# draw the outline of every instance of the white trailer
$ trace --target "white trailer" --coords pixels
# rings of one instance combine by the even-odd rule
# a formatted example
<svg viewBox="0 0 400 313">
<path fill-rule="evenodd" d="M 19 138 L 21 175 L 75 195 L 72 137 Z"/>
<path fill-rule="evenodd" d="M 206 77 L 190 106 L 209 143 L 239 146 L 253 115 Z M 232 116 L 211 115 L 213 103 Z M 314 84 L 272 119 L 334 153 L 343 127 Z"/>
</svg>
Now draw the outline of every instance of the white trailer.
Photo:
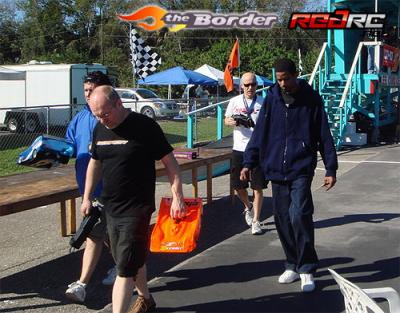
<svg viewBox="0 0 400 313">
<path fill-rule="evenodd" d="M 13 132 L 18 132 L 24 130 L 28 132 L 34 132 L 41 126 L 66 126 L 77 111 L 81 109 L 85 101 L 83 87 L 83 81 L 85 76 L 89 73 L 95 71 L 101 71 L 108 74 L 108 68 L 100 64 L 49 64 L 49 62 L 30 62 L 29 64 L 21 65 L 2 65 L 0 69 L 0 125 Z"/>
</svg>

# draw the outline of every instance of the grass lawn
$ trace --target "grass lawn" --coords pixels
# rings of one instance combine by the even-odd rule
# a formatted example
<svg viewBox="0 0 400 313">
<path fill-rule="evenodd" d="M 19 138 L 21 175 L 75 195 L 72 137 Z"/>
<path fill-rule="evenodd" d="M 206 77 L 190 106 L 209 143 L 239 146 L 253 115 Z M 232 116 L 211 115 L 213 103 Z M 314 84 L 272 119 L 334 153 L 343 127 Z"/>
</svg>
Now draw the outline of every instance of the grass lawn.
<svg viewBox="0 0 400 313">
<path fill-rule="evenodd" d="M 16 162 L 18 155 L 28 147 L 22 147 L 20 148 L 4 150 L 0 151 L 0 176 L 10 175 L 13 174 L 27 172 L 34 170 L 33 168 L 22 166 L 17 165 Z"/>
<path fill-rule="evenodd" d="M 186 136 L 187 128 L 186 130 L 187 121 L 171 121 L 158 121 L 165 134 L 170 144 L 175 147 L 186 146 L 187 141 Z M 198 119 L 194 130 L 195 138 L 194 142 L 207 142 L 216 140 L 217 130 L 217 125 L 216 118 L 208 118 L 204 117 Z M 224 126 L 223 132 L 224 136 L 231 134 L 233 129 L 234 128 Z"/>
<path fill-rule="evenodd" d="M 20 173 L 36 170 L 31 167 L 16 165 L 17 156 L 29 146 L 24 145 L 23 147 L 3 150 L 0 150 L 0 176 L 2 176 Z M 165 134 L 170 144 L 174 147 L 186 146 L 186 121 L 180 121 L 162 120 L 158 121 Z M 196 138 L 194 142 L 207 142 L 216 140 L 216 118 L 208 118 L 204 117 L 198 119 L 194 131 Z M 226 127 L 224 125 L 224 136 L 228 135 L 232 133 L 232 128 Z M 14 141 L 13 145 L 18 146 Z"/>
</svg>

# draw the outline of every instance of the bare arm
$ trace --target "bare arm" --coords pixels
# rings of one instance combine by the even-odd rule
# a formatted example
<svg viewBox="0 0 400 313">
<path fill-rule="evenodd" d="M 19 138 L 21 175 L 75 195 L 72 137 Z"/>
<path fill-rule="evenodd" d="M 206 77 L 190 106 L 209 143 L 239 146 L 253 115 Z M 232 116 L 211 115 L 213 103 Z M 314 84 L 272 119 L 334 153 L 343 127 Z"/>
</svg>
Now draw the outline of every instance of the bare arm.
<svg viewBox="0 0 400 313">
<path fill-rule="evenodd" d="M 182 188 L 182 184 L 179 166 L 172 152 L 162 158 L 161 160 L 164 165 L 166 169 L 167 173 L 171 186 L 172 200 L 170 216 L 175 219 L 185 217 L 186 212 L 183 194 Z"/>
<path fill-rule="evenodd" d="M 101 162 L 92 158 L 91 158 L 88 165 L 86 176 L 85 185 L 85 189 L 82 201 L 81 208 L 81 212 L 84 216 L 85 215 L 89 214 L 89 212 L 91 205 L 92 195 L 98 183 L 101 179 Z"/>
<path fill-rule="evenodd" d="M 231 99 L 226 109 L 225 114 L 224 124 L 228 126 L 236 126 L 236 121 L 231 117 L 233 114 L 234 103 L 233 103 L 232 99 Z"/>
</svg>

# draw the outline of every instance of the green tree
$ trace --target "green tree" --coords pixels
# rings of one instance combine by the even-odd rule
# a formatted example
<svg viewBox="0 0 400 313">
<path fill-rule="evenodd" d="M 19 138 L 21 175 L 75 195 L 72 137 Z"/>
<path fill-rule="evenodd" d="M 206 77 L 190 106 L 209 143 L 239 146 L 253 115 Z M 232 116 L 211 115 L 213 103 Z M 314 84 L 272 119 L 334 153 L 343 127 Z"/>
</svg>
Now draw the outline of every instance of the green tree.
<svg viewBox="0 0 400 313">
<path fill-rule="evenodd" d="M 28 0 L 19 3 L 21 9 L 24 13 L 24 22 L 21 26 L 20 30 L 22 50 L 21 52 L 23 61 L 28 61 L 38 56 L 45 56 L 50 51 L 57 51 L 57 46 L 54 44 L 61 39 L 64 34 L 65 29 L 60 29 L 63 25 L 62 20 L 62 16 L 59 2 L 55 0 L 46 1 L 42 0 Z M 53 14 L 50 10 L 54 10 Z"/>
<path fill-rule="evenodd" d="M 129 14 L 149 2 L 138 0 L 18 0 L 18 7 L 21 11 L 19 20 L 15 18 L 16 14 L 11 6 L 0 6 L 0 59 L 3 63 L 24 62 L 34 59 L 51 61 L 55 63 L 84 63 L 97 62 L 109 66 L 117 73 L 119 85 L 131 86 L 133 82 L 129 40 L 129 24 L 118 19 L 116 14 Z M 280 17 L 279 23 L 271 29 L 263 30 L 235 29 L 215 30 L 211 29 L 197 30 L 184 30 L 174 33 L 164 29 L 154 32 L 138 31 L 148 45 L 161 55 L 162 61 L 159 71 L 175 66 L 183 66 L 189 69 L 194 69 L 206 63 L 223 70 L 236 37 L 239 39 L 241 54 L 241 72 L 252 70 L 259 74 L 270 77 L 274 60 L 281 56 L 288 56 L 297 61 L 297 49 L 301 50 L 305 72 L 310 72 L 314 64 L 325 34 L 317 31 L 287 30 L 287 21 L 291 12 L 305 10 L 306 0 L 289 0 L 283 3 L 276 0 L 195 0 L 161 0 L 157 2 L 169 10 L 207 10 L 221 14 L 251 10 L 263 12 L 276 12 Z"/>
<path fill-rule="evenodd" d="M 20 41 L 19 43 L 18 31 L 19 23 L 12 17 L 16 16 L 16 9 L 11 3 L 3 2 L 0 5 L 0 64 L 9 63 L 13 63 L 18 62 L 21 56 L 19 47 Z"/>
</svg>

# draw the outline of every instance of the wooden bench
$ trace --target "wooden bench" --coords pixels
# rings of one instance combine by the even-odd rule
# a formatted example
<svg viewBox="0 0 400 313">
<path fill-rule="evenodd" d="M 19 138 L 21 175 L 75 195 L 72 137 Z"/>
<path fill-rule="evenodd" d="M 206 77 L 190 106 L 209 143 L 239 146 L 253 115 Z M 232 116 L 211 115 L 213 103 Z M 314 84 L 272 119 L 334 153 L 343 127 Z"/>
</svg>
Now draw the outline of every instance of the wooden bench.
<svg viewBox="0 0 400 313">
<path fill-rule="evenodd" d="M 80 197 L 75 178 L 75 171 L 73 166 L 63 166 L 48 170 L 41 170 L 22 174 L 0 177 L 0 216 L 11 214 L 40 207 L 60 202 L 60 218 L 61 222 L 60 231 L 62 236 L 66 236 L 76 231 L 76 198 Z M 206 166 L 206 186 L 207 203 L 212 203 L 212 172 L 213 164 L 230 159 L 232 154 L 231 149 L 201 149 L 199 158 L 191 160 L 182 159 L 178 159 L 181 171 L 191 170 L 193 193 L 193 197 L 198 197 L 198 167 Z M 156 162 L 156 176 L 161 177 L 166 175 L 166 170 L 161 162 Z M 233 190 L 230 188 L 230 194 L 233 195 Z"/>
</svg>

